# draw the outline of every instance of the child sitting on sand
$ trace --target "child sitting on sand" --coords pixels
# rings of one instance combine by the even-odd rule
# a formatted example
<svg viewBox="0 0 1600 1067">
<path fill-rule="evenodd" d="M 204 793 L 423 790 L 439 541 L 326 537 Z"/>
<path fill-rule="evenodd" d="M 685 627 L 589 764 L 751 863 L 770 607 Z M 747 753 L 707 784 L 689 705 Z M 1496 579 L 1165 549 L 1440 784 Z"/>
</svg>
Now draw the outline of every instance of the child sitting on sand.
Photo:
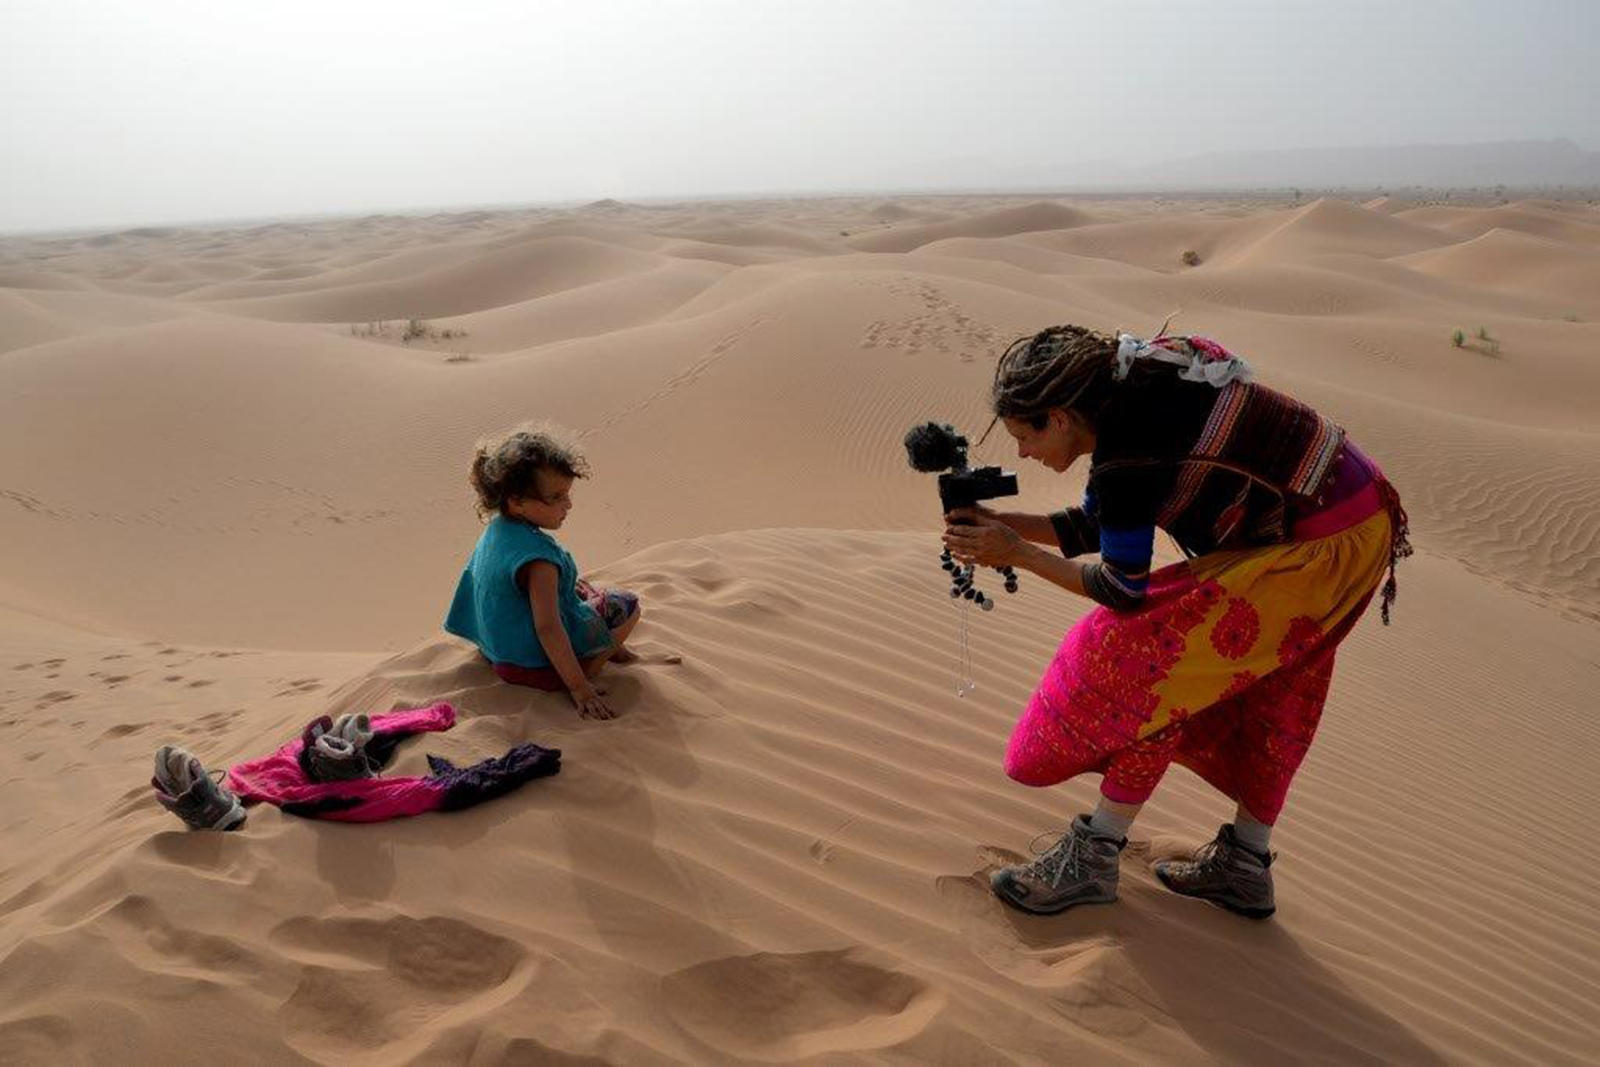
<svg viewBox="0 0 1600 1067">
<path fill-rule="evenodd" d="M 611 719 L 615 714 L 591 679 L 606 662 L 633 663 L 640 657 L 623 646 L 641 616 L 638 597 L 629 591 L 597 588 L 579 578 L 574 558 L 551 535 L 563 524 L 572 507 L 571 489 L 576 479 L 588 476 L 586 461 L 576 449 L 549 431 L 523 428 L 478 448 L 469 474 L 481 515 L 492 515 L 463 572 L 443 628 L 476 644 L 502 680 L 551 691 L 566 689 L 583 718 Z"/>
</svg>

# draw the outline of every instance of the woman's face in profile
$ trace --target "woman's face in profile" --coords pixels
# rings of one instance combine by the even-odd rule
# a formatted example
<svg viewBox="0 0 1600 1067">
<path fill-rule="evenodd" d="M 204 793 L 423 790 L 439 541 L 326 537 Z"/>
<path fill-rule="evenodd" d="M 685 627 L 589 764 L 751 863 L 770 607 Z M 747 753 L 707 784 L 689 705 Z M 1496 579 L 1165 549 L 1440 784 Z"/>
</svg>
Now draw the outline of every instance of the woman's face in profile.
<svg viewBox="0 0 1600 1067">
<path fill-rule="evenodd" d="M 1092 453 L 1096 437 L 1081 415 L 1060 408 L 1049 411 L 1044 428 L 1036 428 L 1026 419 L 1007 417 L 1001 419 L 1008 432 L 1017 442 L 1018 459 L 1032 459 L 1057 472 L 1064 472 L 1082 455 Z"/>
</svg>

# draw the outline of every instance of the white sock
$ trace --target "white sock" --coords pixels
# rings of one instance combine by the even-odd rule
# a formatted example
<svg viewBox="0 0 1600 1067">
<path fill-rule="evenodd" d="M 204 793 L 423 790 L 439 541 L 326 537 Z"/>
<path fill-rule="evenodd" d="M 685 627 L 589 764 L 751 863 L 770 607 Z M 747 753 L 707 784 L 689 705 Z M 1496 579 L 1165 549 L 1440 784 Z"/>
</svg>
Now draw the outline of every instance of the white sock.
<svg viewBox="0 0 1600 1067">
<path fill-rule="evenodd" d="M 1270 836 L 1273 826 L 1258 821 L 1241 809 L 1236 814 L 1233 824 L 1235 839 L 1247 848 L 1264 855 L 1269 852 Z"/>
<path fill-rule="evenodd" d="M 1120 841 L 1125 839 L 1135 817 L 1120 815 L 1108 809 L 1102 802 L 1090 818 L 1089 825 L 1091 831 L 1094 835 L 1107 837 Z"/>
</svg>

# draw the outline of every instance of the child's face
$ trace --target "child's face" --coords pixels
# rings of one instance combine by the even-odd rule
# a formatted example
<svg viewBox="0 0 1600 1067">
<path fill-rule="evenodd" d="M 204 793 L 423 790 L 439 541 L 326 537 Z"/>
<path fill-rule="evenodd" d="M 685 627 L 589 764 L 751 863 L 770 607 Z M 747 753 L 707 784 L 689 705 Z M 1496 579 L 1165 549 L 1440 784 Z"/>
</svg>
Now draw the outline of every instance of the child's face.
<svg viewBox="0 0 1600 1067">
<path fill-rule="evenodd" d="M 507 510 L 513 516 L 543 529 L 557 529 L 561 527 L 572 507 L 571 488 L 575 479 L 553 471 L 542 469 L 535 473 L 540 496 L 516 497 L 507 502 Z"/>
</svg>

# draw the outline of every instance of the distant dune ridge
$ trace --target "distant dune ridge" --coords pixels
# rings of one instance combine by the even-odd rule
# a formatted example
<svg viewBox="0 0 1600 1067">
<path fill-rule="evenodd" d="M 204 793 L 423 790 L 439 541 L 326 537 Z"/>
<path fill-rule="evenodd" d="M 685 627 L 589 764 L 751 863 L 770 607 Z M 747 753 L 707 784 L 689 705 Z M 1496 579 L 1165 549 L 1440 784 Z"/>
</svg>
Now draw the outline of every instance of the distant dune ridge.
<svg viewBox="0 0 1600 1067">
<path fill-rule="evenodd" d="M 139 1062 L 239 1056 L 261 1063 L 1592 1063 L 1600 1046 L 1600 862 L 1593 847 L 1600 722 L 1600 210 L 1579 199 L 1452 202 L 1395 189 L 1376 200 L 883 196 L 489 211 L 0 239 L 0 1062 Z M 1403 491 L 1420 554 L 1404 566 L 1394 628 L 1365 619 L 1345 648 L 1322 730 L 1276 834 L 1279 917 L 1256 926 L 1163 892 L 1149 864 L 1209 838 L 1230 806 L 1176 768 L 1134 828 L 1117 905 L 1036 921 L 1001 910 L 982 877 L 1092 802 L 1095 782 L 1029 791 L 1001 773 L 1006 734 L 1062 634 L 1089 606 L 1032 578 L 971 627 L 974 694 L 957 697 L 957 618 L 939 572 L 935 489 L 906 466 L 900 436 L 930 416 L 980 431 L 995 356 L 1010 339 L 1064 320 L 1148 333 L 1176 311 L 1174 329 L 1213 335 L 1348 428 Z M 617 722 L 581 722 L 564 696 L 508 687 L 438 623 L 478 528 L 464 476 L 477 438 L 534 417 L 576 432 L 593 466 L 562 539 L 596 578 L 643 595 L 642 647 L 680 651 L 684 663 L 607 669 Z M 454 731 L 403 747 L 394 771 L 423 774 L 426 751 L 463 762 L 529 739 L 563 750 L 563 773 L 476 810 L 365 828 L 316 823 L 257 808 L 240 834 L 188 834 L 150 798 L 149 757 L 159 743 L 182 742 L 215 767 L 272 750 L 321 712 L 379 711 L 441 700 L 460 709 Z M 1023 464 L 1021 507 L 1043 512 L 1078 498 L 1083 480 Z M 1583 175 L 1590 154 L 1557 144 L 1539 150 Z M 1017 465 L 1004 433 L 973 458 Z"/>
<path fill-rule="evenodd" d="M 1431 187 L 1560 186 L 1584 187 L 1600 184 L 1600 152 L 1584 150 L 1566 138 L 1541 141 L 1488 142 L 1473 144 L 1427 144 L 1220 152 L 1173 161 L 1168 167 L 1182 172 L 1192 187 L 1230 188 L 1244 186 L 1301 185 L 1313 188 L 1382 185 Z"/>
</svg>

